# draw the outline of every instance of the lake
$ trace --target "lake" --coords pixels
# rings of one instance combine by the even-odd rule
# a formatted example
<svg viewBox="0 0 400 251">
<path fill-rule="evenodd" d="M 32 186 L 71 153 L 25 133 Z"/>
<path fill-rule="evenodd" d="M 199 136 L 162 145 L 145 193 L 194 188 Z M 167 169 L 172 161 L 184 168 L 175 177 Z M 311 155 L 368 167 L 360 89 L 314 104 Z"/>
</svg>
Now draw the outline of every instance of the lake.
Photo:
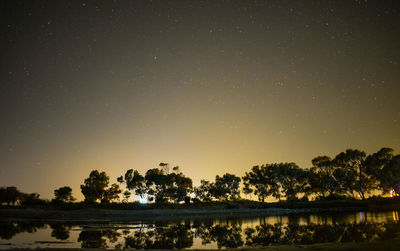
<svg viewBox="0 0 400 251">
<path fill-rule="evenodd" d="M 399 211 L 387 211 L 385 212 L 370 212 L 311 214 L 242 218 L 238 217 L 230 218 L 212 218 L 179 220 L 115 222 L 70 222 L 0 221 L 0 249 L 23 248 L 113 248 L 161 249 L 165 248 L 192 249 L 208 249 L 267 246 L 272 245 L 295 244 L 309 244 L 333 242 L 365 242 L 393 240 L 400 237 Z"/>
</svg>

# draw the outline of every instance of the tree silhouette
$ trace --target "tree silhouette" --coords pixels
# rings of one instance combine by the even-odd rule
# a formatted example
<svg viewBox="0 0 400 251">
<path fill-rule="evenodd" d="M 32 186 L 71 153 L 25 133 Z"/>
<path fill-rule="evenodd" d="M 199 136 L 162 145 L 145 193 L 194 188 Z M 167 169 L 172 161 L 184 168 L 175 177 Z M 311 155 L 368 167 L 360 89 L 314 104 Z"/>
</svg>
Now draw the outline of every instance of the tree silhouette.
<svg viewBox="0 0 400 251">
<path fill-rule="evenodd" d="M 211 193 L 216 199 L 236 200 L 240 198 L 240 191 L 239 189 L 241 178 L 236 176 L 236 175 L 231 174 L 227 173 L 221 177 L 217 175 L 216 177 L 214 186 L 212 186 Z"/>
<path fill-rule="evenodd" d="M 400 155 L 396 155 L 386 164 L 385 165 L 382 170 L 382 174 L 379 176 L 381 184 L 385 187 L 389 187 L 393 189 L 399 196 L 400 192 Z"/>
<path fill-rule="evenodd" d="M 297 194 L 306 191 L 306 186 L 308 185 L 307 180 L 307 172 L 300 168 L 294 163 L 279 163 L 274 169 L 276 172 L 276 180 L 280 183 L 282 193 L 285 195 L 286 199 L 290 201 L 297 200 Z"/>
<path fill-rule="evenodd" d="M 63 186 L 65 187 L 61 187 L 58 189 L 54 190 L 55 199 L 54 200 L 59 202 L 66 203 L 67 203 L 75 201 L 75 199 L 72 195 L 72 188 L 71 188 L 68 186 Z"/>
<path fill-rule="evenodd" d="M 388 193 L 391 189 L 395 190 L 398 195 L 400 191 L 400 155 L 394 156 L 393 153 L 393 149 L 389 148 L 382 148 L 377 152 L 373 154 L 368 156 L 366 160 L 367 170 L 368 173 L 377 180 L 378 180 L 380 188 L 382 189 L 384 193 Z"/>
<path fill-rule="evenodd" d="M 107 189 L 109 182 L 109 176 L 104 172 L 99 173 L 97 170 L 93 170 L 87 179 L 85 179 L 84 183 L 81 187 L 81 191 L 85 198 L 85 202 L 94 203 L 98 201 L 103 202 L 109 202 L 113 200 L 117 200 L 121 191 L 118 185 L 114 184 L 108 189 Z"/>
<path fill-rule="evenodd" d="M 282 196 L 285 196 L 287 200 L 297 200 L 297 194 L 302 193 L 306 194 L 309 190 L 309 185 L 308 180 L 309 176 L 309 172 L 300 168 L 294 163 L 277 163 L 273 164 L 267 164 L 260 167 L 258 166 L 253 167 L 251 172 L 247 172 L 243 178 L 245 188 L 247 192 L 252 192 L 257 196 L 260 201 L 265 201 L 266 196 L 272 196 L 279 200 L 280 200 Z"/>
<path fill-rule="evenodd" d="M 203 180 L 199 181 L 201 182 L 200 186 L 199 186 L 194 189 L 194 193 L 197 199 L 203 201 L 211 201 L 212 199 L 212 187 L 214 184 L 209 181 Z"/>
<path fill-rule="evenodd" d="M 244 189 L 243 189 L 246 194 L 253 193 L 258 197 L 259 201 L 265 202 L 266 197 L 276 195 L 279 191 L 278 185 L 275 179 L 275 175 L 272 168 L 268 165 L 264 165 L 260 167 L 255 165 L 250 172 L 246 172 L 244 177 L 242 177 L 244 185 Z"/>
<path fill-rule="evenodd" d="M 189 194 L 192 190 L 193 186 L 192 185 L 192 180 L 181 173 L 171 173 L 167 175 L 166 192 L 166 196 L 171 200 L 176 203 L 178 203 L 182 201 L 190 202 L 190 199 Z"/>
<path fill-rule="evenodd" d="M 365 152 L 355 149 L 347 149 L 346 151 L 341 153 L 337 155 L 333 161 L 336 168 L 337 166 L 336 179 L 341 186 L 341 190 L 351 193 L 354 191 L 356 191 L 362 199 L 365 199 L 365 195 L 369 192 L 376 188 L 376 183 L 374 179 L 370 176 L 367 169 L 366 156 Z"/>
<path fill-rule="evenodd" d="M 128 190 L 127 190 L 123 192 L 123 202 L 128 202 L 130 197 L 132 193 Z"/>
<path fill-rule="evenodd" d="M 23 198 L 23 193 L 22 193 L 14 186 L 10 186 L 8 187 L 0 187 L 0 203 L 5 203 L 8 205 L 14 205 L 18 202 L 22 202 L 21 201 Z"/>
<path fill-rule="evenodd" d="M 160 203 L 167 202 L 168 198 L 167 199 L 166 195 L 167 177 L 162 169 L 154 168 L 155 169 L 150 169 L 146 172 L 145 176 L 146 186 L 148 190 L 148 194 L 150 195 L 149 199 L 150 201 L 155 200 L 156 203 Z"/>
<path fill-rule="evenodd" d="M 113 201 L 119 201 L 119 195 L 121 192 L 121 190 L 118 184 L 115 183 L 111 185 L 111 187 L 105 190 L 103 197 L 101 200 L 102 203 L 109 203 Z"/>
<path fill-rule="evenodd" d="M 320 156 L 312 159 L 312 166 L 309 171 L 310 171 L 309 175 L 310 175 L 308 179 L 311 187 L 310 189 L 312 193 L 315 193 L 323 197 L 330 196 L 337 192 L 337 187 L 338 185 L 333 174 L 334 170 L 334 165 L 331 158 L 327 156 Z"/>
<path fill-rule="evenodd" d="M 126 171 L 125 175 L 118 178 L 118 181 L 121 183 L 125 182 L 126 186 L 127 189 L 132 191 L 142 199 L 147 195 L 148 191 L 147 186 L 146 188 L 145 178 L 136 170 L 130 169 Z"/>
</svg>

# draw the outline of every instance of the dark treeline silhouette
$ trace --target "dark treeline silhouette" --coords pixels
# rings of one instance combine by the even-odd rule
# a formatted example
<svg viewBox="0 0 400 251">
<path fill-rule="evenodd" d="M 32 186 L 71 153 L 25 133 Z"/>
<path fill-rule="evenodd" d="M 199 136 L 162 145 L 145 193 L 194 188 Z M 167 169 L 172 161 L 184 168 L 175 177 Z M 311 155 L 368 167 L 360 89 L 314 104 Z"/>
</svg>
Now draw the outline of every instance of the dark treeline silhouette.
<svg viewBox="0 0 400 251">
<path fill-rule="evenodd" d="M 358 198 L 363 199 L 377 191 L 386 194 L 394 190 L 396 195 L 400 193 L 400 155 L 393 155 L 393 150 L 389 148 L 382 148 L 377 152 L 367 156 L 364 151 L 350 149 L 340 153 L 333 158 L 326 156 L 318 156 L 312 160 L 312 167 L 304 169 L 300 168 L 294 163 L 278 163 L 255 166 L 241 178 L 233 174 L 227 173 L 221 176 L 217 175 L 214 181 L 201 180 L 200 186 L 193 188 L 191 179 L 187 177 L 175 166 L 171 173 L 167 163 L 160 163 L 160 168 L 149 169 L 143 176 L 136 170 L 130 169 L 116 180 L 121 184 L 125 184 L 124 201 L 128 201 L 132 193 L 138 196 L 141 200 L 145 199 L 159 203 L 201 202 L 218 201 L 234 201 L 240 199 L 240 185 L 243 180 L 243 194 L 254 194 L 262 203 L 269 197 L 279 200 L 294 201 L 300 200 L 307 201 L 311 199 L 327 199 Z M 119 187 L 116 183 L 108 189 L 108 177 L 104 172 L 100 174 L 93 170 L 89 178 L 94 174 L 103 178 L 92 179 L 90 191 L 98 196 L 93 201 L 103 201 L 102 196 L 111 189 L 115 192 L 111 198 L 117 201 L 120 197 L 115 194 L 119 191 Z M 86 200 L 92 198 L 87 195 L 87 179 L 81 187 Z"/>
<path fill-rule="evenodd" d="M 389 148 L 383 148 L 375 153 L 367 156 L 364 151 L 349 149 L 333 158 L 326 156 L 320 156 L 313 159 L 311 168 L 301 169 L 294 163 L 267 164 L 260 166 L 256 166 L 243 177 L 245 193 L 253 193 L 258 197 L 260 201 L 264 201 L 266 197 L 271 196 L 277 199 L 284 197 L 288 200 L 298 200 L 298 194 L 302 194 L 306 201 L 311 194 L 320 199 L 329 198 L 357 197 L 364 199 L 373 192 L 379 190 L 386 194 L 393 189 L 398 195 L 400 191 L 400 155 L 393 156 L 393 150 Z"/>
<path fill-rule="evenodd" d="M 37 193 L 24 193 L 20 191 L 15 187 L 14 186 L 11 186 L 7 187 L 0 187 L 0 205 L 5 204 L 11 206 L 20 205 L 37 205 L 45 203 L 43 200 L 39 199 L 40 195 Z"/>
<path fill-rule="evenodd" d="M 255 166 L 241 177 L 228 173 L 221 176 L 217 175 L 214 181 L 201 180 L 199 187 L 193 187 L 192 179 L 184 175 L 177 166 L 170 169 L 168 163 L 161 162 L 158 168 L 150 169 L 143 176 L 139 171 L 131 169 L 127 170 L 124 175 L 117 178 L 117 183 L 110 184 L 110 178 L 106 173 L 93 170 L 80 187 L 86 203 L 92 204 L 99 203 L 104 204 L 120 202 L 122 197 L 122 202 L 135 201 L 135 197 L 141 202 L 153 202 L 157 204 L 170 203 L 175 204 L 223 201 L 227 202 L 240 200 L 242 192 L 247 195 L 255 195 L 259 201 L 264 202 L 269 198 L 288 201 L 300 201 L 355 198 L 364 199 L 378 192 L 385 194 L 391 193 L 397 196 L 400 192 L 400 155 L 393 155 L 393 149 L 387 148 L 381 148 L 378 152 L 368 155 L 364 152 L 356 149 L 348 149 L 332 158 L 328 156 L 319 156 L 311 160 L 312 167 L 303 169 L 299 167 L 294 163 L 274 163 Z M 15 187 L 0 187 L 0 204 L 13 205 L 30 205 L 43 203 L 38 193 L 28 194 L 22 193 Z M 71 204 L 75 199 L 72 195 L 72 188 L 65 186 L 54 191 L 53 204 Z M 242 183 L 242 190 L 239 189 Z"/>
</svg>

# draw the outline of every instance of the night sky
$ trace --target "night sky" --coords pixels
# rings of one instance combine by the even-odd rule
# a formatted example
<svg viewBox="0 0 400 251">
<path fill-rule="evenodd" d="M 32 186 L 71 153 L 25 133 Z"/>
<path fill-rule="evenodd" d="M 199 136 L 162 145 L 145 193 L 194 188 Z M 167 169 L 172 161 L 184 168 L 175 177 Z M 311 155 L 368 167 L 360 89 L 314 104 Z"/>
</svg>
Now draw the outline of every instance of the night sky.
<svg viewBox="0 0 400 251">
<path fill-rule="evenodd" d="M 348 148 L 357 148 L 372 153 L 383 147 L 392 147 L 398 154 L 400 149 L 400 1 L 91 1 L 0 1 L 1 36 L 0 99 L 0 186 L 14 185 L 24 192 L 39 192 L 43 198 L 52 198 L 54 189 L 65 185 L 72 186 L 75 197 L 82 198 L 79 187 L 92 169 L 106 171 L 113 182 L 129 168 L 137 169 L 142 173 L 162 162 L 180 166 L 181 171 L 193 179 L 196 186 L 203 179 L 210 179 L 227 172 L 242 175 L 256 164 L 293 161 L 303 168 L 310 167 L 312 158 L 321 155 L 333 156 Z"/>
</svg>

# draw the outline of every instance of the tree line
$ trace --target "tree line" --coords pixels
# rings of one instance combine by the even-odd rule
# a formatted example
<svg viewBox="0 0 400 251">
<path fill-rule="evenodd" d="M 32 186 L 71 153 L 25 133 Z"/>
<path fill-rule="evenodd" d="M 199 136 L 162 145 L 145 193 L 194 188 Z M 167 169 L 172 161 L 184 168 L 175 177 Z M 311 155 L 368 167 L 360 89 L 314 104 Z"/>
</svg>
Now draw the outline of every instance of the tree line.
<svg viewBox="0 0 400 251">
<path fill-rule="evenodd" d="M 0 187 L 0 205 L 2 204 L 13 205 L 13 206 L 17 204 L 19 205 L 26 204 L 36 204 L 41 202 L 42 201 L 38 198 L 41 196 L 37 193 L 24 193 L 20 191 L 14 186 L 11 186 L 7 187 Z"/>
<path fill-rule="evenodd" d="M 212 201 L 234 201 L 241 198 L 241 194 L 254 195 L 259 201 L 264 202 L 269 198 L 290 201 L 317 199 L 331 199 L 355 197 L 362 199 L 366 198 L 375 192 L 400 194 L 400 155 L 394 155 L 392 148 L 383 148 L 375 153 L 368 155 L 363 151 L 355 149 L 348 149 L 332 158 L 328 156 L 319 156 L 311 160 L 312 167 L 303 169 L 293 163 L 274 163 L 255 166 L 241 177 L 228 173 L 221 176 L 217 175 L 214 181 L 201 180 L 200 185 L 194 188 L 192 179 L 184 175 L 176 165 L 170 172 L 168 163 L 160 163 L 158 168 L 149 169 L 143 176 L 138 170 L 128 169 L 123 176 L 117 177 L 117 182 L 110 185 L 110 178 L 106 173 L 93 170 L 80 187 L 86 203 L 104 203 L 119 202 L 122 197 L 122 202 L 129 202 L 134 194 L 141 202 L 170 203 L 194 203 Z M 29 199 L 39 199 L 38 194 L 24 195 L 14 187 L 1 187 L 0 192 L 0 203 L 13 204 Z M 55 190 L 53 201 L 59 203 L 69 203 L 75 200 L 70 187 L 66 186 Z"/>
</svg>

